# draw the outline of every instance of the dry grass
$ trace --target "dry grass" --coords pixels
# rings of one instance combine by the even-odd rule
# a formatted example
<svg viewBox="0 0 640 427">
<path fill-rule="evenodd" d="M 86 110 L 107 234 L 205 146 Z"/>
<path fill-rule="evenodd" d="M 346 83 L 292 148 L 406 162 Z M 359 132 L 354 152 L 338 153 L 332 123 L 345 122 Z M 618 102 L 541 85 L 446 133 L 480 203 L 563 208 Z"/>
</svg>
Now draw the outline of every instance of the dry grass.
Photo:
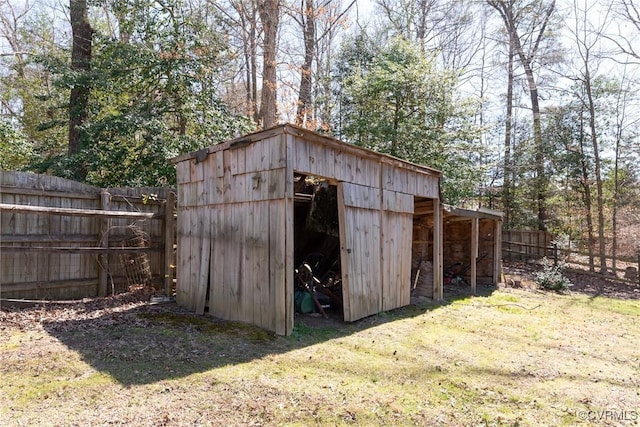
<svg viewBox="0 0 640 427">
<path fill-rule="evenodd" d="M 0 319 L 0 426 L 37 425 L 140 425 L 144 426 L 251 425 L 576 425 L 586 416 L 598 424 L 631 425 L 640 421 L 640 301 L 585 296 L 546 294 L 523 290 L 498 290 L 479 297 L 459 297 L 442 304 L 422 303 L 350 324 L 316 321 L 310 326 L 300 319 L 292 337 L 276 337 L 253 327 L 192 316 L 177 309 L 132 302 L 89 314 L 78 307 L 6 313 Z"/>
</svg>

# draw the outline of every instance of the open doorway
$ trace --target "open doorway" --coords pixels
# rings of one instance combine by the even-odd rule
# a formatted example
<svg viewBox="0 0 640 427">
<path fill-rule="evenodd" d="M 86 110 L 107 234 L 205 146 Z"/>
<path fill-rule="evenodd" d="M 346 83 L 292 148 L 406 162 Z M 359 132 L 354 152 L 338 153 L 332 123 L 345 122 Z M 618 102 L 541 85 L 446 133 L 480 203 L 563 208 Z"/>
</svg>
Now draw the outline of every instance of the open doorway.
<svg viewBox="0 0 640 427">
<path fill-rule="evenodd" d="M 434 298 L 434 204 L 432 199 L 416 197 L 414 202 L 412 254 L 411 295 L 414 297 L 423 297 Z"/>
<path fill-rule="evenodd" d="M 443 218 L 443 237 L 444 249 L 443 254 L 445 291 L 451 296 L 472 294 L 483 288 L 492 287 L 499 281 L 500 259 L 500 227 L 501 216 L 495 212 L 481 211 L 473 211 L 451 207 L 445 207 Z"/>
<path fill-rule="evenodd" d="M 472 222 L 470 218 L 445 215 L 443 222 L 443 239 L 445 243 L 443 247 L 444 283 L 444 292 L 449 296 L 465 295 L 471 293 L 472 271 L 472 241 L 473 237 L 472 228 Z"/>
<path fill-rule="evenodd" d="M 294 173 L 294 306 L 297 315 L 305 315 L 343 320 L 343 296 L 342 281 L 337 187 L 326 179 Z"/>
</svg>

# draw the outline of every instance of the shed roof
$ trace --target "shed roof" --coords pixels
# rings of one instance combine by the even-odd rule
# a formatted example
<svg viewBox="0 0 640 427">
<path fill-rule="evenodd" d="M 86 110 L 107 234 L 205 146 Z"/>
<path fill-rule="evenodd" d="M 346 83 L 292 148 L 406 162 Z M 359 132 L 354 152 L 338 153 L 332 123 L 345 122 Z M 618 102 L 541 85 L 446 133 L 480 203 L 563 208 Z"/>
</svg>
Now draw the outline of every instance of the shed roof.
<svg viewBox="0 0 640 427">
<path fill-rule="evenodd" d="M 443 207 L 445 217 L 447 216 L 451 216 L 468 218 L 491 219 L 491 220 L 502 221 L 504 213 L 502 212 L 482 207 L 474 210 L 462 208 L 446 204 L 444 204 Z"/>
<path fill-rule="evenodd" d="M 339 140 L 289 123 L 283 124 L 264 130 L 256 132 L 233 139 L 217 144 L 212 145 L 199 151 L 180 155 L 170 160 L 174 163 L 177 163 L 192 159 L 204 159 L 208 154 L 239 146 L 241 146 L 282 134 L 288 134 L 314 141 L 333 148 L 339 145 L 340 150 L 349 152 L 373 159 L 399 167 L 439 177 L 443 174 L 438 170 L 430 167 L 411 162 L 386 154 L 380 153 Z"/>
</svg>

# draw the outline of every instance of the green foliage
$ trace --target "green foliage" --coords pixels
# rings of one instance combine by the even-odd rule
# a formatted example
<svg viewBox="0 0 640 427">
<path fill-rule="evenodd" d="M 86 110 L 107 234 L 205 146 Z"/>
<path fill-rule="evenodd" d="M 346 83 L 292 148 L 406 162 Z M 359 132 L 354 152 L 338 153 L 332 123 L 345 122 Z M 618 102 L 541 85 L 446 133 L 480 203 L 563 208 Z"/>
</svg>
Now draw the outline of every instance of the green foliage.
<svg viewBox="0 0 640 427">
<path fill-rule="evenodd" d="M 33 150 L 32 146 L 22 132 L 10 123 L 4 120 L 0 119 L 0 153 L 3 153 L 0 157 L 0 170 L 17 170 L 21 169 L 27 165 L 33 156 Z"/>
<path fill-rule="evenodd" d="M 474 165 L 474 156 L 480 153 L 479 129 L 471 122 L 476 105 L 467 100 L 456 98 L 457 77 L 453 72 L 436 70 L 434 59 L 422 53 L 417 47 L 402 39 L 392 39 L 383 50 L 376 53 L 359 38 L 344 50 L 343 64 L 354 65 L 350 68 L 343 65 L 342 70 L 351 69 L 343 76 L 342 113 L 339 118 L 341 134 L 347 140 L 363 147 L 442 170 L 444 176 L 443 194 L 446 201 L 452 204 L 472 195 L 481 175 Z"/>
<path fill-rule="evenodd" d="M 536 272 L 535 280 L 536 284 L 541 288 L 548 290 L 559 291 L 566 291 L 572 284 L 569 279 L 562 274 L 562 268 L 558 265 L 554 266 L 552 262 L 546 258 L 542 259 L 543 270 L 537 273 Z"/>
<path fill-rule="evenodd" d="M 88 85 L 91 89 L 88 121 L 80 129 L 81 151 L 70 159 L 64 154 L 50 156 L 32 168 L 100 186 L 172 185 L 175 181 L 175 168 L 167 160 L 179 154 L 199 149 L 253 129 L 249 120 L 230 111 L 220 100 L 217 94 L 217 73 L 223 62 L 225 48 L 221 38 L 192 16 L 186 13 L 182 0 L 172 0 L 160 3 L 150 1 L 133 4 L 116 3 L 113 7 L 122 25 L 117 39 L 98 32 L 94 36 L 91 71 L 87 73 L 71 72 L 67 63 L 48 61 L 47 66 L 57 76 L 56 83 L 60 91 L 67 92 L 73 86 Z"/>
</svg>

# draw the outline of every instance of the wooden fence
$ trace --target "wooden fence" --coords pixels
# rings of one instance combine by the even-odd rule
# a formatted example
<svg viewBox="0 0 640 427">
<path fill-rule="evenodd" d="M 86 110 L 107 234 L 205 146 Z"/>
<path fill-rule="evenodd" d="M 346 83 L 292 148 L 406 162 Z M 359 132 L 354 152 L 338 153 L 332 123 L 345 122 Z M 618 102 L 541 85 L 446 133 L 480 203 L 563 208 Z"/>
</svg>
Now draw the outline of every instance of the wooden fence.
<svg viewBox="0 0 640 427">
<path fill-rule="evenodd" d="M 71 299 L 118 293 L 133 284 L 149 283 L 172 293 L 174 261 L 175 223 L 174 217 L 175 193 L 166 188 L 120 188 L 102 189 L 52 176 L 0 171 L 0 298 L 51 299 Z"/>
<path fill-rule="evenodd" d="M 553 256 L 553 253 L 549 251 L 554 239 L 551 233 L 544 231 L 514 230 L 503 230 L 502 241 L 502 249 L 503 259 L 508 260 L 526 261 L 539 259 Z"/>
<path fill-rule="evenodd" d="M 530 262 L 546 257 L 552 260 L 556 264 L 561 261 L 566 268 L 580 270 L 591 270 L 598 271 L 600 267 L 598 254 L 594 255 L 594 265 L 589 264 L 589 254 L 583 251 L 561 248 L 555 243 L 553 235 L 544 231 L 530 231 L 508 230 L 503 232 L 502 250 L 503 259 Z M 615 267 L 611 256 L 604 256 L 610 277 L 640 285 L 640 252 L 636 257 L 616 257 Z"/>
</svg>

